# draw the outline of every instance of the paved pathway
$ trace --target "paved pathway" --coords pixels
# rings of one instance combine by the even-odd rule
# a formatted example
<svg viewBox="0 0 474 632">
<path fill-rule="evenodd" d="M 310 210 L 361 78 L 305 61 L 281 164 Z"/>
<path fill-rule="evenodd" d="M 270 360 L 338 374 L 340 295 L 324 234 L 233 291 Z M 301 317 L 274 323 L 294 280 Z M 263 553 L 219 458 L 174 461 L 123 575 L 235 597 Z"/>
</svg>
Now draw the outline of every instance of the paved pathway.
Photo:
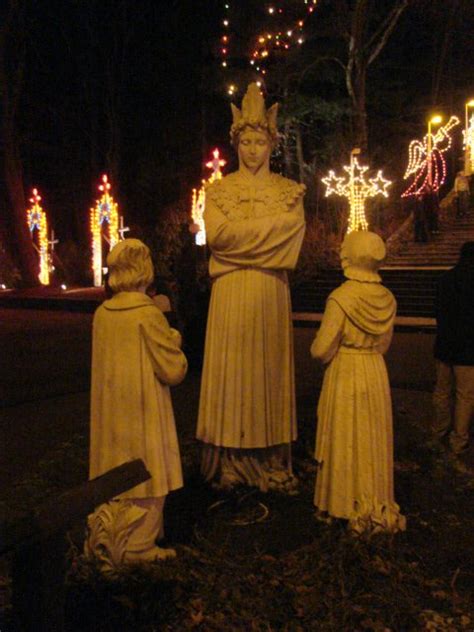
<svg viewBox="0 0 474 632">
<path fill-rule="evenodd" d="M 22 475 L 34 466 L 47 449 L 60 444 L 86 425 L 88 420 L 91 316 L 86 314 L 9 309 L 0 309 L 0 347 L 2 351 L 0 366 L 0 444 L 3 448 L 0 453 L 0 467 L 5 482 Z M 434 378 L 432 355 L 433 333 L 396 333 L 387 361 L 392 387 L 400 389 L 397 398 L 403 400 L 405 390 L 424 392 L 427 402 Z M 309 349 L 316 330 L 317 322 L 308 327 L 295 327 L 295 367 L 299 418 L 314 419 L 317 395 L 321 385 L 323 373 L 321 367 L 310 358 Z M 200 376 L 198 372 L 191 372 L 181 386 L 172 389 L 179 431 L 188 435 L 192 434 L 196 423 Z"/>
</svg>

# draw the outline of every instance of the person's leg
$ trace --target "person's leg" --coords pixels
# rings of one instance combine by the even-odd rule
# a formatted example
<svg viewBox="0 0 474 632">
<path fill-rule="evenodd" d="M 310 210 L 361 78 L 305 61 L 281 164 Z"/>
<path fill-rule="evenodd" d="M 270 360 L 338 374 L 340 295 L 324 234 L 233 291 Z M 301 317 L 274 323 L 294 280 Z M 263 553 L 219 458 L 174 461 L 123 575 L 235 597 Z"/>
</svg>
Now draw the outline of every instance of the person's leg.
<svg viewBox="0 0 474 632">
<path fill-rule="evenodd" d="M 452 424 L 452 417 L 451 413 L 453 404 L 454 378 L 453 367 L 436 359 L 436 383 L 433 395 L 433 401 L 435 416 L 432 426 L 432 429 L 435 435 L 442 437 L 448 433 Z"/>
<path fill-rule="evenodd" d="M 462 194 L 461 206 L 461 210 L 462 216 L 466 216 L 469 211 L 469 206 L 470 198 L 469 191 L 463 191 Z"/>
<path fill-rule="evenodd" d="M 455 366 L 454 369 L 456 388 L 456 399 L 454 419 L 454 427 L 450 435 L 450 445 L 453 451 L 457 453 L 461 452 L 468 447 L 469 439 L 469 431 L 470 423 L 474 415 L 474 366 Z"/>
</svg>

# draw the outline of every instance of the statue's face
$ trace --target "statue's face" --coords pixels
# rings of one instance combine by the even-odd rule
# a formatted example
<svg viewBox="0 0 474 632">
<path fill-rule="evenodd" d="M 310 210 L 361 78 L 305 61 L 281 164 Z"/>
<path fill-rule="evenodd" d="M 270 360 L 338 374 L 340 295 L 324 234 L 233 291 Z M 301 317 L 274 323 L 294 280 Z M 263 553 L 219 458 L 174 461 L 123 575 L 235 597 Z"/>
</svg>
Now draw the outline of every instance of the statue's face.
<svg viewBox="0 0 474 632">
<path fill-rule="evenodd" d="M 268 164 L 272 148 L 270 139 L 266 132 L 249 129 L 243 131 L 240 135 L 238 149 L 239 162 L 245 166 L 251 173 L 255 174 L 260 170 L 263 165 Z"/>
</svg>

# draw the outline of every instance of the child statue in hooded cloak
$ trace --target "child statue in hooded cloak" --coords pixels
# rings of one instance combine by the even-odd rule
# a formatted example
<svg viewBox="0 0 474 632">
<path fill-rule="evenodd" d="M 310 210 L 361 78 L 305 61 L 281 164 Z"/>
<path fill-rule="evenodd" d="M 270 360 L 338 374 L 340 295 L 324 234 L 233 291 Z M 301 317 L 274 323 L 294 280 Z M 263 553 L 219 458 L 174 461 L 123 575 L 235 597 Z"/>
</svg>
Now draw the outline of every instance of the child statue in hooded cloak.
<svg viewBox="0 0 474 632">
<path fill-rule="evenodd" d="M 329 295 L 321 326 L 311 348 L 311 355 L 327 366 L 317 412 L 316 459 L 319 465 L 314 501 L 320 517 L 326 515 L 347 519 L 351 529 L 357 532 L 396 531 L 405 529 L 405 521 L 394 498 L 393 479 L 393 445 L 391 395 L 385 363 L 382 355 L 387 351 L 391 341 L 396 310 L 396 302 L 391 292 L 381 285 L 381 279 L 377 271 L 385 257 L 385 245 L 378 235 L 367 231 L 351 232 L 345 237 L 341 250 L 341 264 L 347 281 Z"/>
<path fill-rule="evenodd" d="M 258 86 L 251 83 L 242 102 L 242 111 L 233 106 L 232 144 L 238 150 L 239 170 L 208 186 L 204 216 L 211 255 L 209 269 L 213 282 L 207 329 L 197 435 L 204 445 L 201 465 L 204 478 L 225 489 L 240 484 L 259 487 L 263 492 L 271 488 L 290 492 L 296 484 L 291 467 L 290 443 L 296 438 L 296 422 L 291 311 L 287 271 L 295 268 L 304 234 L 303 185 L 269 171 L 269 158 L 277 137 L 276 122 L 277 104 L 267 111 Z"/>
</svg>

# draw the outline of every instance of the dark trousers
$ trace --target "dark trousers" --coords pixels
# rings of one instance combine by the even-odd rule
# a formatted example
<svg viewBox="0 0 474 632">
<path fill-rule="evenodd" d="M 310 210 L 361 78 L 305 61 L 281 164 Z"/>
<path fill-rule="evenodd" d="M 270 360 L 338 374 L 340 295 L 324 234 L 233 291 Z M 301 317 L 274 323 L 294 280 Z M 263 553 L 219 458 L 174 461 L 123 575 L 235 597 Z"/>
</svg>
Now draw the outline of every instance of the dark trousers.
<svg viewBox="0 0 474 632">
<path fill-rule="evenodd" d="M 456 208 L 457 206 L 456 215 L 458 217 L 462 217 L 466 215 L 469 211 L 470 195 L 469 191 L 461 191 L 457 193 L 456 204 Z"/>
</svg>

